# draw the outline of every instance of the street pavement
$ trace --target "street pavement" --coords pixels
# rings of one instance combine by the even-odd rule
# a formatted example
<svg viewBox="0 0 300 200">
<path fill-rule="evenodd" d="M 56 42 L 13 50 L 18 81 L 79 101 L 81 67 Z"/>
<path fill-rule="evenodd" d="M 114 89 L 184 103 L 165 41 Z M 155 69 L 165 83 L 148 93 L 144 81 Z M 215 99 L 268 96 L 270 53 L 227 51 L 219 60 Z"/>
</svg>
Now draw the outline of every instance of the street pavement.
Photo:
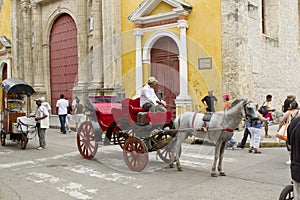
<svg viewBox="0 0 300 200">
<path fill-rule="evenodd" d="M 248 200 L 257 199 L 272 200 L 277 199 L 283 186 L 290 182 L 289 167 L 285 162 L 288 156 L 284 147 L 261 148 L 262 154 L 249 154 L 247 149 L 226 150 L 223 168 L 228 176 L 215 178 L 210 176 L 210 170 L 213 158 L 213 147 L 209 145 L 192 145 L 188 143 L 183 144 L 181 160 L 183 171 L 179 173 L 175 168 L 171 169 L 159 159 L 155 152 L 149 154 L 149 160 L 146 168 L 141 173 L 132 172 L 126 165 L 123 158 L 122 150 L 118 145 L 100 146 L 94 160 L 83 159 L 77 150 L 75 126 L 71 120 L 72 131 L 65 135 L 60 133 L 58 120 L 57 116 L 51 116 L 51 128 L 46 131 L 46 150 L 35 150 L 38 144 L 38 138 L 29 141 L 26 150 L 20 150 L 19 145 L 9 141 L 6 146 L 0 146 L 0 200 L 11 200 L 20 199 L 25 200 L 46 199 L 66 199 L 79 200 L 92 199 L 109 200 L 129 198 L 133 200 L 137 199 L 172 200 L 176 199 L 203 200 L 213 199 L 236 200 Z M 277 143 L 275 136 L 267 139 L 263 138 L 262 142 Z M 235 138 L 239 141 L 242 136 L 242 131 L 236 131 Z M 270 126 L 270 135 L 272 130 L 276 130 L 275 126 Z"/>
<path fill-rule="evenodd" d="M 246 149 L 242 150 L 227 150 L 224 157 L 223 168 L 228 176 L 215 178 L 210 176 L 210 170 L 213 158 L 213 146 L 183 144 L 181 160 L 183 171 L 179 173 L 175 168 L 171 169 L 154 154 L 150 152 L 147 167 L 141 172 L 132 172 L 126 165 L 123 158 L 122 150 L 118 145 L 100 146 L 94 159 L 88 160 L 81 157 L 76 147 L 76 133 L 72 131 L 61 135 L 58 129 L 48 129 L 46 138 L 47 144 L 46 149 L 40 150 L 35 150 L 38 143 L 38 138 L 29 141 L 26 150 L 21 150 L 19 145 L 8 141 L 6 146 L 0 146 L 0 200 L 11 200 L 20 199 L 24 200 L 53 199 L 87 200 L 91 199 L 110 200 L 115 200 L 129 198 L 133 200 L 145 199 L 164 200 L 184 199 L 191 200 L 245 200 L 260 199 L 269 200 L 278 199 L 279 194 L 284 185 L 288 184 L 290 180 L 289 171 L 289 166 L 285 164 L 287 154 L 284 148 L 262 148 L 262 154 L 249 154 Z"/>
</svg>

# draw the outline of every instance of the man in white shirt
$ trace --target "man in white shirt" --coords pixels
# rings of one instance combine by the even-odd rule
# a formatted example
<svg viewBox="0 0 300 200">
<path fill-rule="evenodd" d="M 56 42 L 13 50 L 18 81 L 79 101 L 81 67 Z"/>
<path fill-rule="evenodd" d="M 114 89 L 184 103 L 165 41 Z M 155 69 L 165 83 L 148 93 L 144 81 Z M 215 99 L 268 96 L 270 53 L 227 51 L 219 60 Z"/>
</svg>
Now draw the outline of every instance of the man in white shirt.
<svg viewBox="0 0 300 200">
<path fill-rule="evenodd" d="M 51 107 L 49 103 L 45 101 L 45 98 L 44 97 L 40 97 L 41 103 L 42 101 L 42 106 L 43 106 L 47 109 L 49 114 L 51 113 Z"/>
<path fill-rule="evenodd" d="M 56 110 L 59 117 L 61 127 L 60 128 L 62 134 L 66 134 L 66 126 L 65 128 L 66 122 L 66 118 L 68 110 L 69 102 L 69 101 L 64 98 L 64 94 L 60 94 L 60 98 L 57 102 L 56 105 Z"/>
<path fill-rule="evenodd" d="M 45 137 L 45 132 L 48 127 L 49 129 L 49 114 L 47 109 L 43 106 L 42 105 L 42 101 L 39 97 L 38 99 L 35 99 L 37 106 L 35 114 L 35 119 L 37 123 L 38 134 L 39 140 L 39 147 L 37 147 L 37 150 L 41 150 L 41 149 L 45 148 L 46 144 Z"/>
<path fill-rule="evenodd" d="M 154 85 L 158 82 L 155 77 L 149 77 L 149 78 L 146 85 L 142 88 L 141 92 L 140 101 L 140 106 L 146 110 L 146 111 L 155 112 L 159 111 L 162 112 L 166 112 L 166 107 L 165 109 L 166 104 L 164 101 L 159 99 L 155 93 L 154 88 L 153 90 Z"/>
</svg>

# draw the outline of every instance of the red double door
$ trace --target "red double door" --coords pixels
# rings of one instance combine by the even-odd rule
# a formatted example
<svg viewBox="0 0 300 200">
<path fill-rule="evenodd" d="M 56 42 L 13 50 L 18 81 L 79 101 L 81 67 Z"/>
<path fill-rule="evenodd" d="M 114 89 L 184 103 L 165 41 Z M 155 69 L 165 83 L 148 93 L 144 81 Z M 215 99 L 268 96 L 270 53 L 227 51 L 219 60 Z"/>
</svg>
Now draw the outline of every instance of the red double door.
<svg viewBox="0 0 300 200">
<path fill-rule="evenodd" d="M 171 38 L 167 37 L 163 37 L 156 41 L 151 51 L 151 76 L 154 76 L 159 82 L 155 88 L 156 92 L 162 92 L 163 98 L 167 103 L 167 108 L 172 114 L 172 118 L 176 118 L 176 111 L 175 100 L 179 93 L 180 84 L 179 81 L 179 53 L 178 48 L 175 42 Z"/>
<path fill-rule="evenodd" d="M 77 30 L 76 25 L 74 21 L 71 16 L 67 14 L 63 14 L 57 18 L 53 24 L 50 35 L 50 72 L 51 94 L 51 100 L 52 112 L 55 113 L 56 107 L 56 102 L 59 98 L 59 97 L 62 92 L 71 104 L 72 98 L 72 90 L 77 82 L 78 68 L 78 59 L 77 36 Z"/>
</svg>

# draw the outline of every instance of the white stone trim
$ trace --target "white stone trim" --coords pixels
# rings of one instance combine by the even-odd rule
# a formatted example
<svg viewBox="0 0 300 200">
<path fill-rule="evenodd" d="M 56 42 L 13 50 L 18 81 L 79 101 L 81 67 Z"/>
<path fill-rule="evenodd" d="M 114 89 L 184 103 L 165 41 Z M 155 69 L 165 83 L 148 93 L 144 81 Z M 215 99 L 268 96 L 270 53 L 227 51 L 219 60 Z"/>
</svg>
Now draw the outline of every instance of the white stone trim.
<svg viewBox="0 0 300 200">
<path fill-rule="evenodd" d="M 174 40 L 178 48 L 179 54 L 179 59 L 180 93 L 176 100 L 176 106 L 182 106 L 185 108 L 191 104 L 191 98 L 188 94 L 188 76 L 187 49 L 186 34 L 186 30 L 188 26 L 188 21 L 184 20 L 179 20 L 177 24 L 168 25 L 172 27 L 177 26 L 180 30 L 180 38 L 174 33 L 164 29 L 166 28 L 164 25 L 153 28 L 146 28 L 144 29 L 140 28 L 136 29 L 134 33 L 136 37 L 136 96 L 139 96 L 143 81 L 143 67 L 142 69 L 143 64 L 151 64 L 151 48 L 159 38 L 167 36 Z M 157 30 L 157 32 L 151 35 L 146 42 L 142 50 L 141 42 L 143 33 L 147 32 Z"/>
<path fill-rule="evenodd" d="M 5 60 L 0 60 L 0 75 L 3 79 L 3 73 L 2 75 L 4 64 L 7 64 L 7 78 L 11 78 L 11 63 L 10 59 L 3 59 Z"/>
<path fill-rule="evenodd" d="M 149 38 L 146 42 L 143 49 L 143 58 L 142 62 L 145 64 L 150 64 L 151 62 L 151 49 L 154 44 L 158 39 L 162 37 L 167 36 L 173 39 L 177 45 L 179 52 L 179 57 L 181 54 L 181 44 L 180 39 L 177 37 L 178 36 L 170 31 L 166 30 L 162 30 L 157 32 L 152 35 Z"/>
<path fill-rule="evenodd" d="M 144 0 L 130 15 L 128 18 L 130 21 L 135 23 L 136 24 L 145 24 L 150 23 L 167 20 L 170 19 L 175 19 L 181 16 L 187 16 L 189 12 L 192 8 L 190 5 L 179 0 Z M 162 1 L 175 8 L 172 11 L 164 13 L 156 14 L 157 15 L 147 16 L 147 15 L 157 7 Z"/>
</svg>

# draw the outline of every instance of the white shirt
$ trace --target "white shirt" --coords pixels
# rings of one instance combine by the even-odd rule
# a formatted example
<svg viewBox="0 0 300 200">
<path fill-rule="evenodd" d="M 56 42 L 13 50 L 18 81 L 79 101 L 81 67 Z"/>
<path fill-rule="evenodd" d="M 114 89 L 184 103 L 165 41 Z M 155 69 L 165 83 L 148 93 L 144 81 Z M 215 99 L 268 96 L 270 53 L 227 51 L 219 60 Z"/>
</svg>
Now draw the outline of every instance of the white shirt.
<svg viewBox="0 0 300 200">
<path fill-rule="evenodd" d="M 48 111 L 45 107 L 41 105 L 42 106 L 37 107 L 36 110 L 35 114 L 35 118 L 39 118 L 43 117 L 47 115 L 47 117 L 38 121 L 40 124 L 40 128 L 49 128 L 49 115 Z"/>
<path fill-rule="evenodd" d="M 42 106 L 43 106 L 48 110 L 46 111 L 50 112 L 51 108 L 50 104 L 47 102 L 42 102 Z"/>
<path fill-rule="evenodd" d="M 142 88 L 141 92 L 140 101 L 140 107 L 142 107 L 145 103 L 150 102 L 151 102 L 155 105 L 159 104 L 155 101 L 159 101 L 158 97 L 157 97 L 153 88 L 152 88 L 147 84 Z"/>
<path fill-rule="evenodd" d="M 56 104 L 56 106 L 58 109 L 58 115 L 67 115 L 67 110 L 69 109 L 67 109 L 69 105 L 69 101 L 65 99 L 59 99 Z"/>
</svg>

